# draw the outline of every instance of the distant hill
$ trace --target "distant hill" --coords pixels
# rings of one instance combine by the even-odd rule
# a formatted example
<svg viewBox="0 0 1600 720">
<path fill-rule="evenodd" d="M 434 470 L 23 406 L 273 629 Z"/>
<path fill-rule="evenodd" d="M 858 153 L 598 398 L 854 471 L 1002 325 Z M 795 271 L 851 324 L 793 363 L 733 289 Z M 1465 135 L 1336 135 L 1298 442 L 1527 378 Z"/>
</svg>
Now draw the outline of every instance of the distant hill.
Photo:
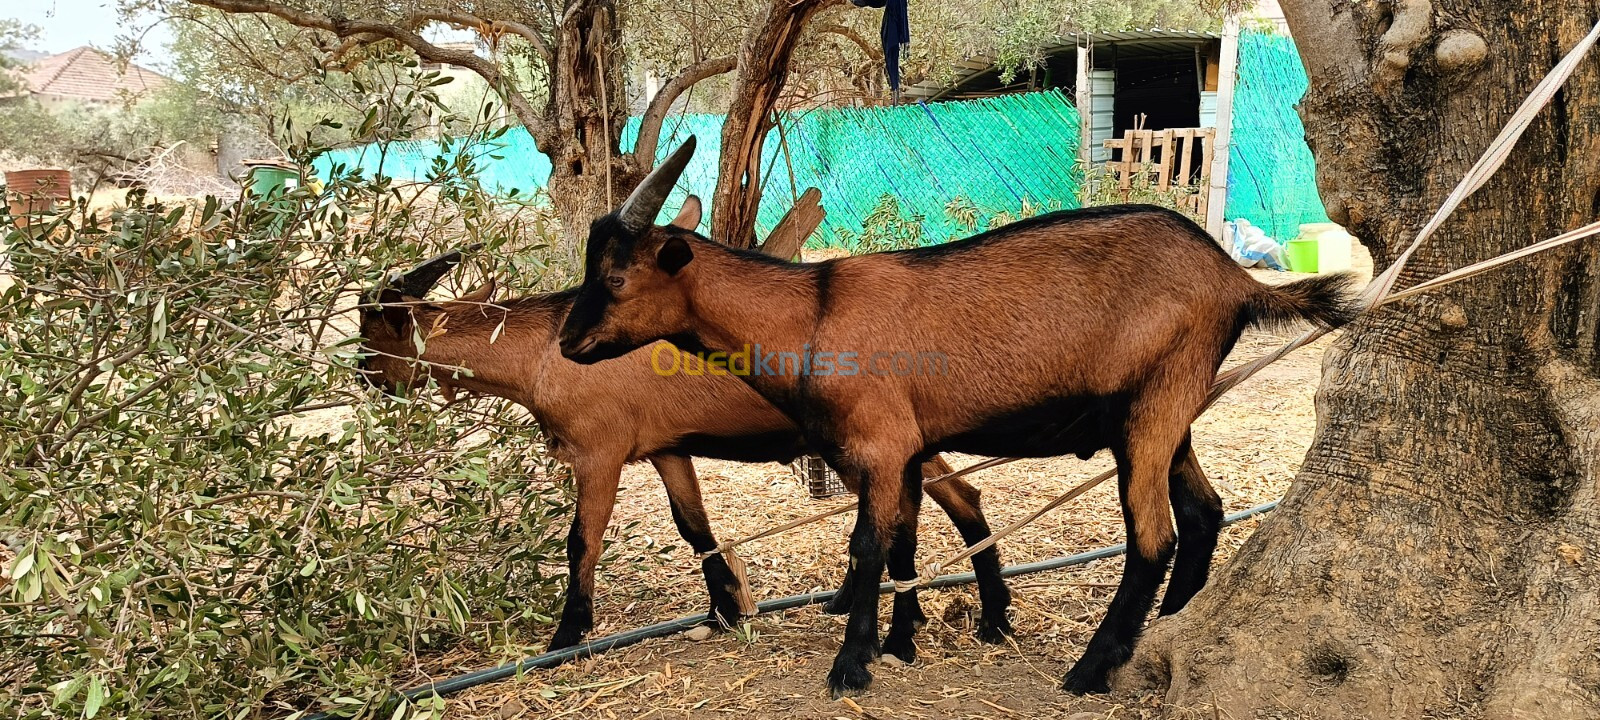
<svg viewBox="0 0 1600 720">
<path fill-rule="evenodd" d="M 48 52 L 19 48 L 15 49 L 0 50 L 5 57 L 20 64 L 29 64 L 49 56 Z"/>
</svg>

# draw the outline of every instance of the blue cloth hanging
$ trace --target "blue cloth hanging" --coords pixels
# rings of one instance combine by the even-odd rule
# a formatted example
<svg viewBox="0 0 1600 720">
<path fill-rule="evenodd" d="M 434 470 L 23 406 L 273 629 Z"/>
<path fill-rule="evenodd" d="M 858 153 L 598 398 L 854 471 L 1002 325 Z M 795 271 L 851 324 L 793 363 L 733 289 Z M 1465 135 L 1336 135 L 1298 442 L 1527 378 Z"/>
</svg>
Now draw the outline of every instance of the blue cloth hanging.
<svg viewBox="0 0 1600 720">
<path fill-rule="evenodd" d="M 901 77 L 900 62 L 902 50 L 910 41 L 908 7 L 908 0 L 852 0 L 853 4 L 859 7 L 883 8 L 885 10 L 880 27 L 880 35 L 886 72 L 890 86 L 898 103 Z"/>
</svg>

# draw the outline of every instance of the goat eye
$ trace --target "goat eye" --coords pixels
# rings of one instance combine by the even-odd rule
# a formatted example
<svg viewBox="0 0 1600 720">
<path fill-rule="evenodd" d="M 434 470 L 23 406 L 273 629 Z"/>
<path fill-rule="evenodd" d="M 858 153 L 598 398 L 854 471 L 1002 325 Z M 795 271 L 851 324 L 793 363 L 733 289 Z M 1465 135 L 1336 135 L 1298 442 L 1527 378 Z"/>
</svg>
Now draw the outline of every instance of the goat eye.
<svg viewBox="0 0 1600 720">
<path fill-rule="evenodd" d="M 621 289 L 625 283 L 624 277 L 620 276 L 614 275 L 608 277 L 606 281 L 609 287 L 613 289 Z"/>
</svg>

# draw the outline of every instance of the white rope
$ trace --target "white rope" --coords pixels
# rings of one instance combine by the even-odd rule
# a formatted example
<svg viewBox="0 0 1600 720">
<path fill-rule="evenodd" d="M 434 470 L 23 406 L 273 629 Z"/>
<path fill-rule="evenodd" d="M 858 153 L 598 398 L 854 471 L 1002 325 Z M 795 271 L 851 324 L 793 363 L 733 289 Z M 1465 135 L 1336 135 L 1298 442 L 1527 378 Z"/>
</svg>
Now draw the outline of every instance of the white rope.
<svg viewBox="0 0 1600 720">
<path fill-rule="evenodd" d="M 916 589 L 922 584 L 921 575 L 905 581 L 892 580 L 895 593 L 905 592 Z"/>
<path fill-rule="evenodd" d="M 795 528 L 849 511 L 857 508 L 857 503 L 851 502 L 846 504 L 770 528 L 751 535 L 724 542 L 712 549 L 704 552 L 696 553 L 695 557 L 702 560 L 716 554 L 726 552 L 743 544 L 782 533 Z M 989 468 L 1012 462 L 1019 458 L 992 458 L 937 477 L 925 480 L 924 487 L 958 478 Z"/>
<path fill-rule="evenodd" d="M 1501 168 L 1522 135 L 1600 39 L 1600 22 L 1592 30 L 1538 84 L 1477 161 L 1409 245 L 1386 271 L 1372 280 L 1360 297 L 1362 315 L 1383 305 L 1479 275 L 1502 265 L 1600 233 L 1599 222 L 1454 271 L 1393 294 L 1392 288 L 1414 252 L 1441 227 L 1466 199 L 1476 192 Z M 943 561 L 927 563 L 916 578 L 894 581 L 895 592 L 906 592 L 927 584 L 943 569 L 982 551 L 1024 526 L 1116 475 L 1114 467 L 1072 488 L 1029 515 Z M 1216 379 L 1200 412 L 1207 412 L 1218 398 L 1270 364 L 1332 332 L 1333 328 L 1319 326 L 1304 333 L 1279 348 L 1222 374 Z M 726 543 L 695 556 L 702 559 L 748 542 L 770 536 L 857 508 L 854 502 Z M 992 458 L 926 481 L 926 486 L 1013 462 L 1021 458 Z"/>
<path fill-rule="evenodd" d="M 1442 276 L 1391 298 L 1390 293 L 1400 274 L 1417 248 L 1437 231 L 1464 201 L 1483 186 L 1503 165 L 1517 142 L 1538 114 L 1562 87 L 1581 61 L 1600 39 L 1600 23 L 1596 23 L 1588 35 L 1573 48 L 1532 91 L 1482 156 L 1467 173 L 1429 221 L 1388 269 L 1371 282 L 1361 296 L 1362 315 L 1393 300 L 1471 277 L 1499 266 L 1600 232 L 1599 222 Z M 1201 411 L 1202 415 L 1223 394 L 1231 390 L 1266 366 L 1333 331 L 1331 327 L 1319 326 L 1304 333 L 1275 351 L 1221 375 L 1214 384 Z M 1116 475 L 1114 468 L 1071 489 L 1028 516 L 940 564 L 949 565 L 988 547 L 1058 506 Z M 916 579 L 923 586 L 937 575 L 925 572 Z"/>
</svg>

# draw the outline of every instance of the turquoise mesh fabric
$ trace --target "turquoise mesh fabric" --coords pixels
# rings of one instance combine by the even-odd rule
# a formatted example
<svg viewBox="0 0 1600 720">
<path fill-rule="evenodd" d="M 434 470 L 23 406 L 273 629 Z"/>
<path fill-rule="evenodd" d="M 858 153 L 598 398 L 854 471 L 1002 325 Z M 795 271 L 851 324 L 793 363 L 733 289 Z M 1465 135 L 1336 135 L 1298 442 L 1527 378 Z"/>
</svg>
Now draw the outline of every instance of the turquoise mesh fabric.
<svg viewBox="0 0 1600 720">
<path fill-rule="evenodd" d="M 898 197 L 904 207 L 924 214 L 924 237 L 931 243 L 966 234 L 942 209 L 960 196 L 987 212 L 1019 212 L 1025 200 L 1033 206 L 1078 207 L 1081 172 L 1075 163 L 1079 140 L 1078 112 L 1061 92 L 1047 91 L 977 100 L 874 108 L 823 109 L 789 114 L 767 139 L 763 164 L 765 189 L 757 223 L 757 235 L 765 235 L 791 206 L 795 197 L 807 187 L 819 187 L 828 217 L 811 244 L 837 245 L 841 230 L 859 234 L 862 222 L 885 193 Z M 532 193 L 549 181 L 550 163 L 521 128 L 466 148 L 460 140 L 418 140 L 327 151 L 313 165 L 325 178 L 338 166 L 370 176 L 379 173 L 402 180 L 424 180 L 442 173 L 460 155 L 476 158 L 478 180 L 499 192 Z M 715 186 L 723 117 L 701 114 L 670 117 L 664 122 L 658 156 L 663 156 L 691 133 L 697 136 L 699 148 L 664 212 L 671 213 L 689 192 L 709 199 Z M 624 128 L 621 147 L 630 147 L 637 134 L 637 117 Z"/>
<path fill-rule="evenodd" d="M 1240 37 L 1239 72 L 1233 107 L 1232 138 L 1225 217 L 1230 220 L 1245 218 L 1282 244 L 1296 237 L 1300 223 L 1328 222 L 1315 182 L 1315 164 L 1304 137 L 1304 128 L 1295 109 L 1308 88 L 1308 79 L 1292 39 L 1284 36 L 1245 30 Z"/>
<path fill-rule="evenodd" d="M 905 209 L 923 214 L 924 241 L 939 242 L 966 233 L 943 209 L 960 196 L 986 213 L 1019 213 L 1024 205 L 1078 207 L 1082 177 L 1075 160 L 1079 142 L 1079 113 L 1061 92 L 1047 91 L 977 100 L 871 108 L 822 109 L 789 114 L 767 140 L 763 162 L 765 190 L 757 224 L 758 236 L 767 233 L 805 187 L 818 186 L 829 215 L 811 244 L 837 245 L 841 235 L 860 234 L 862 221 L 886 193 L 897 197 Z M 1291 38 L 1247 30 L 1240 37 L 1239 77 L 1234 104 L 1227 219 L 1245 218 L 1282 243 L 1297 236 L 1299 224 L 1328 221 L 1315 185 L 1315 169 L 1295 107 L 1307 89 L 1307 77 Z M 403 180 L 423 180 L 442 173 L 463 155 L 475 159 L 477 179 L 494 190 L 530 194 L 546 185 L 551 165 L 524 130 L 514 128 L 495 140 L 464 147 L 461 140 L 406 141 L 329 151 L 314 163 L 323 177 L 339 164 L 368 175 L 381 173 Z M 722 116 L 699 114 L 669 117 L 664 124 L 658 155 L 664 155 L 691 133 L 698 137 L 700 148 L 664 212 L 670 213 L 689 192 L 709 199 L 716 183 Z M 623 128 L 621 146 L 630 147 L 637 132 L 637 117 Z"/>
</svg>

